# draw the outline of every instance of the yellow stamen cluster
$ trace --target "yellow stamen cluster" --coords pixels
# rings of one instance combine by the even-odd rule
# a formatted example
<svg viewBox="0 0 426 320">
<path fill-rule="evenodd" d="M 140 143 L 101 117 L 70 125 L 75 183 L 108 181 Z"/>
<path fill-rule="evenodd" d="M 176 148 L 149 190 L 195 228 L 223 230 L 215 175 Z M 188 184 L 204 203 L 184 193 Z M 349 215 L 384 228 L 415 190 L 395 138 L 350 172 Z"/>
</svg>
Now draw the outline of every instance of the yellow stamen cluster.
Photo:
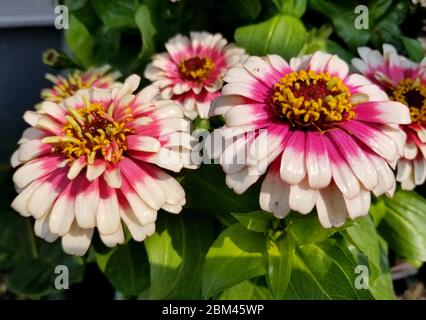
<svg viewBox="0 0 426 320">
<path fill-rule="evenodd" d="M 179 63 L 178 68 L 180 73 L 184 79 L 191 80 L 197 82 L 202 82 L 208 77 L 209 73 L 213 70 L 215 66 L 213 61 L 208 57 L 194 57 L 192 58 L 186 59 Z"/>
<path fill-rule="evenodd" d="M 421 124 L 426 124 L 426 85 L 421 84 L 420 79 L 412 80 L 414 79 L 402 79 L 395 88 L 390 95 L 390 99 L 403 103 L 409 107 L 412 123 Z"/>
<path fill-rule="evenodd" d="M 322 132 L 332 127 L 337 123 L 346 120 L 355 118 L 355 114 L 352 110 L 352 105 L 349 101 L 350 94 L 349 90 L 342 82 L 339 78 L 332 76 L 328 73 L 301 70 L 296 72 L 290 73 L 281 78 L 279 82 L 275 84 L 271 97 L 270 103 L 279 116 L 285 118 L 294 125 L 305 127 L 312 127 Z"/>
<path fill-rule="evenodd" d="M 83 80 L 81 72 L 76 71 L 71 73 L 64 79 L 60 83 L 55 85 L 50 89 L 44 89 L 41 94 L 42 98 L 45 100 L 56 102 L 60 102 L 66 98 L 71 96 L 75 94 L 78 90 L 82 89 L 86 89 L 92 86 L 96 79 L 95 75 L 87 79 Z"/>
<path fill-rule="evenodd" d="M 71 161 L 82 156 L 87 156 L 88 163 L 94 163 L 94 160 L 101 157 L 107 161 L 113 163 L 120 161 L 123 157 L 123 153 L 127 150 L 126 139 L 126 135 L 133 133 L 132 129 L 126 127 L 126 123 L 133 119 L 130 114 L 121 121 L 114 121 L 110 112 L 106 112 L 103 106 L 99 104 L 88 103 L 82 109 L 69 109 L 69 113 L 66 117 L 68 123 L 63 128 L 64 136 L 45 137 L 42 142 L 54 144 L 53 150 L 66 155 Z"/>
</svg>

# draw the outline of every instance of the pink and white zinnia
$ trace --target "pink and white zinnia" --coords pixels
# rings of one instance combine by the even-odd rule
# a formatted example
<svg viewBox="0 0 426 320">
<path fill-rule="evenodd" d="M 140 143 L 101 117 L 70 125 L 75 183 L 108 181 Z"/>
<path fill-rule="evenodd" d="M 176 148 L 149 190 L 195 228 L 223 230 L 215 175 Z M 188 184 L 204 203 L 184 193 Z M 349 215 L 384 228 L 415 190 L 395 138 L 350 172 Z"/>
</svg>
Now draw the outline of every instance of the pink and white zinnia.
<svg viewBox="0 0 426 320">
<path fill-rule="evenodd" d="M 396 180 L 400 182 L 402 189 L 409 190 L 414 189 L 416 185 L 420 185 L 424 183 L 426 179 L 426 57 L 419 64 L 399 55 L 393 46 L 386 44 L 383 47 L 383 54 L 376 50 L 373 50 L 367 47 L 362 47 L 358 49 L 361 59 L 355 57 L 352 61 L 353 65 L 369 79 L 387 92 L 391 100 L 398 101 L 409 107 L 412 123 L 401 127 L 407 135 L 406 143 L 404 149 L 403 157 L 399 160 Z"/>
<path fill-rule="evenodd" d="M 226 180 L 228 186 L 241 194 L 267 171 L 261 187 L 260 207 L 280 218 L 284 218 L 292 209 L 306 215 L 316 207 L 320 223 L 326 228 L 343 224 L 348 216 L 352 219 L 367 214 L 370 206 L 370 191 L 377 195 L 394 193 L 395 178 L 389 165 L 394 166 L 401 154 L 405 136 L 397 124 L 410 124 L 410 115 L 407 107 L 400 103 L 390 101 L 385 93 L 363 76 L 349 73 L 348 65 L 335 55 L 318 52 L 312 55 L 294 58 L 288 63 L 276 54 L 263 57 L 250 57 L 242 67 L 231 68 L 224 77 L 226 84 L 222 91 L 222 96 L 213 102 L 211 114 L 225 116 L 225 126 L 220 130 L 225 140 L 233 139 L 223 152 L 220 161 L 227 175 Z M 245 159 L 243 163 L 228 161 L 237 158 L 242 151 L 241 142 L 245 145 Z"/>
<path fill-rule="evenodd" d="M 207 118 L 211 101 L 220 95 L 220 90 L 223 85 L 223 76 L 228 69 L 239 64 L 246 56 L 243 49 L 235 47 L 233 44 L 227 44 L 227 41 L 219 34 L 212 34 L 205 32 L 190 32 L 190 38 L 179 34 L 169 40 L 165 45 L 168 52 L 157 54 L 153 57 L 153 61 L 147 67 L 144 76 L 160 89 L 162 99 L 171 99 L 177 101 L 183 105 L 186 116 L 194 120 L 198 115 L 202 118 Z"/>
<path fill-rule="evenodd" d="M 25 131 L 11 160 L 14 167 L 20 166 L 14 174 L 13 179 L 19 194 L 12 203 L 12 207 L 22 215 L 35 217 L 35 233 L 49 242 L 61 237 L 64 251 L 70 254 L 83 255 L 89 248 L 94 228 L 98 229 L 101 238 L 108 247 L 124 242 L 123 223 L 137 242 L 154 233 L 157 212 L 160 208 L 173 213 L 179 213 L 185 203 L 185 193 L 177 181 L 159 167 L 180 171 L 184 162 L 184 151 L 188 146 L 181 145 L 189 131 L 189 121 L 184 119 L 182 108 L 172 101 L 151 101 L 158 92 L 152 85 L 133 95 L 141 79 L 133 74 L 122 84 L 109 89 L 92 88 L 79 91 L 59 103 L 44 101 L 37 112 L 27 111 L 23 117 L 31 127 Z"/>
</svg>

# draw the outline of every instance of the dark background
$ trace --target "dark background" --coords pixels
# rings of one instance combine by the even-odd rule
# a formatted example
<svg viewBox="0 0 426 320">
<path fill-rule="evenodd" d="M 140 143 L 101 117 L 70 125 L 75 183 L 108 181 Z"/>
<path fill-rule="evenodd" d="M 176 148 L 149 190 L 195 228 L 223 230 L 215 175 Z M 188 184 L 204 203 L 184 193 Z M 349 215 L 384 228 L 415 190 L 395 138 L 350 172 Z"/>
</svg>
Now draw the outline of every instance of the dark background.
<svg viewBox="0 0 426 320">
<path fill-rule="evenodd" d="M 42 63 L 42 53 L 49 48 L 61 49 L 63 32 L 53 27 L 31 27 L 29 28 L 10 28 L 0 29 L 0 141 L 0 162 L 8 161 L 12 153 L 16 147 L 16 143 L 26 125 L 22 118 L 23 113 L 27 110 L 32 109 L 34 105 L 40 101 L 40 89 L 50 86 L 44 75 L 49 72 L 56 73 L 55 71 Z"/>
</svg>

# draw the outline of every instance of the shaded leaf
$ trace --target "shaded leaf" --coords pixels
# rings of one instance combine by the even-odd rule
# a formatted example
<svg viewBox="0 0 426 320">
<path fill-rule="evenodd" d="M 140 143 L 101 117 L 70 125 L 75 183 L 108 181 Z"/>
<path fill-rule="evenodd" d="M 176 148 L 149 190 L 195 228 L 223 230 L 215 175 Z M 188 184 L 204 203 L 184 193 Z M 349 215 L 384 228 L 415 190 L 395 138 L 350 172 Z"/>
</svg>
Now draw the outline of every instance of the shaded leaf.
<svg viewBox="0 0 426 320">
<path fill-rule="evenodd" d="M 267 243 L 268 265 L 267 277 L 268 285 L 274 298 L 277 299 L 282 299 L 285 293 L 290 279 L 292 256 L 294 252 L 294 241 L 289 237 L 282 237 L 274 241 L 275 240 L 268 239 Z"/>
<path fill-rule="evenodd" d="M 128 296 L 135 296 L 147 288 L 150 282 L 150 278 L 148 258 L 144 247 L 142 243 L 137 243 L 133 241 L 129 241 L 129 242 L 116 248 L 110 255 L 106 264 L 104 273 L 113 286 L 118 290 Z"/>
<path fill-rule="evenodd" d="M 204 257 L 210 245 L 214 239 L 212 221 L 204 216 L 189 214 L 187 211 L 178 216 L 174 216 L 169 214 L 162 214 L 156 222 L 157 228 L 157 233 L 148 238 L 144 241 L 148 253 L 151 272 L 151 286 L 143 296 L 152 299 L 199 299 L 201 295 L 201 273 Z"/>
<path fill-rule="evenodd" d="M 342 242 L 333 239 L 329 239 L 320 243 L 304 245 L 297 248 L 292 260 L 292 272 L 288 288 L 285 294 L 285 298 L 290 299 L 317 299 L 321 300 L 346 299 L 374 299 L 368 289 L 357 289 L 355 286 L 355 279 L 357 275 L 355 272 L 357 262 Z"/>
<path fill-rule="evenodd" d="M 245 280 L 264 274 L 266 272 L 264 260 L 265 242 L 265 237 L 261 234 L 247 230 L 241 224 L 235 224 L 223 231 L 218 237 L 210 248 L 206 256 L 203 270 L 202 293 L 202 298 L 209 298 L 220 292 L 237 284 Z"/>
<path fill-rule="evenodd" d="M 109 1 L 102 0 L 90 0 L 98 16 L 102 21 L 108 28 L 135 27 L 134 15 L 137 9 L 138 5 L 138 0 L 107 0 Z"/>
<path fill-rule="evenodd" d="M 272 0 L 276 6 L 282 13 L 292 15 L 298 18 L 302 16 L 306 10 L 307 4 L 307 0 Z"/>
<path fill-rule="evenodd" d="M 267 232 L 272 226 L 272 221 L 275 219 L 273 215 L 262 211 L 252 211 L 254 212 L 240 213 L 232 213 L 232 217 L 233 216 L 247 229 L 251 231 L 260 232 Z"/>
<path fill-rule="evenodd" d="M 400 255 L 406 258 L 417 260 L 426 261 L 426 200 L 422 197 L 413 191 L 410 192 L 401 190 L 396 192 L 393 198 L 384 198 L 386 214 L 378 226 L 380 233 L 388 243 L 390 248 L 397 252 Z"/>
</svg>

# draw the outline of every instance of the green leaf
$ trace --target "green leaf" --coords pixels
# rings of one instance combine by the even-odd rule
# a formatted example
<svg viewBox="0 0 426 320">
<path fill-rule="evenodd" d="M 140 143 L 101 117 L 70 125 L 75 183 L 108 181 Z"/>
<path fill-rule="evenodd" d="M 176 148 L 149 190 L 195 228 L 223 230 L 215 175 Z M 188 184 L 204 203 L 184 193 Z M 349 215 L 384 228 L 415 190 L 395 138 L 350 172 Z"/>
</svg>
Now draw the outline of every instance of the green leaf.
<svg viewBox="0 0 426 320">
<path fill-rule="evenodd" d="M 260 13 L 262 8 L 259 0 L 230 0 L 229 2 L 230 6 L 236 14 L 240 17 L 244 19 L 254 20 Z"/>
<path fill-rule="evenodd" d="M 287 223 L 286 232 L 300 245 L 308 244 L 313 243 L 320 242 L 327 239 L 336 232 L 339 231 L 339 228 L 327 228 L 322 227 L 318 220 L 317 214 L 311 214 L 304 216 L 297 213 L 293 213 L 287 218 Z"/>
<path fill-rule="evenodd" d="M 362 252 L 368 259 L 368 262 L 371 268 L 372 272 L 371 272 L 373 280 L 377 278 L 380 273 L 381 256 L 380 239 L 379 235 L 372 220 L 369 216 L 364 216 L 356 219 L 351 227 L 346 228 L 342 233 L 350 242 L 356 246 L 358 250 Z"/>
<path fill-rule="evenodd" d="M 265 237 L 261 234 L 247 230 L 239 224 L 235 224 L 222 232 L 210 248 L 206 256 L 203 270 L 202 291 L 202 297 L 206 299 L 211 297 L 224 290 L 240 283 L 243 281 L 266 273 L 264 260 L 265 242 Z"/>
<path fill-rule="evenodd" d="M 63 3 L 67 7 L 69 11 L 74 11 L 79 9 L 86 5 L 86 4 L 88 0 L 64 0 Z"/>
<path fill-rule="evenodd" d="M 353 1 L 339 2 L 340 3 L 323 0 L 310 0 L 309 2 L 311 7 L 328 17 L 332 22 L 336 32 L 346 43 L 353 51 L 358 47 L 366 44 L 370 38 L 371 35 L 370 30 L 371 26 L 369 24 L 369 29 L 357 29 L 354 22 L 358 16 L 353 9 L 359 4 Z"/>
<path fill-rule="evenodd" d="M 211 165 L 203 165 L 197 170 L 186 170 L 182 171 L 183 178 L 181 183 L 186 191 L 187 199 L 187 208 L 216 217 L 222 223 L 227 226 L 234 224 L 236 221 L 229 212 L 247 212 L 259 209 L 258 200 L 259 191 L 257 187 L 252 187 L 243 194 L 239 196 L 226 186 L 225 181 L 225 175 L 221 167 L 218 165 L 209 164 Z"/>
<path fill-rule="evenodd" d="M 243 47 L 251 54 L 257 55 L 278 54 L 287 59 L 297 55 L 302 48 L 307 38 L 307 33 L 303 24 L 299 19 L 289 15 L 278 15 L 266 21 L 252 25 L 240 27 L 235 31 L 235 38 L 237 45 Z"/>
<path fill-rule="evenodd" d="M 326 50 L 327 52 L 338 55 L 341 59 L 345 60 L 346 62 L 350 64 L 353 57 L 353 54 L 352 54 L 341 46 L 335 42 L 331 40 L 327 39 L 325 42 Z"/>
<path fill-rule="evenodd" d="M 375 0 L 370 2 L 368 6 L 370 15 L 371 15 L 374 20 L 377 20 L 385 14 L 390 7 L 392 3 L 392 0 Z"/>
<path fill-rule="evenodd" d="M 85 66 L 87 67 L 91 65 L 91 57 L 94 45 L 94 41 L 89 31 L 74 15 L 70 15 L 69 28 L 65 34 L 65 39 L 68 47 L 73 53 L 77 60 Z"/>
<path fill-rule="evenodd" d="M 402 41 L 404 46 L 408 53 L 410 58 L 411 59 L 416 62 L 420 62 L 424 57 L 425 55 L 425 51 L 422 46 L 420 42 L 418 40 L 403 36 L 400 37 Z"/>
<path fill-rule="evenodd" d="M 144 247 L 142 243 L 137 243 L 133 241 L 129 241 L 129 242 L 116 248 L 109 257 L 109 258 L 106 264 L 104 273 L 115 289 L 121 292 L 127 296 L 135 296 L 144 290 L 149 286 L 150 280 L 148 258 Z"/>
<path fill-rule="evenodd" d="M 369 287 L 371 292 L 376 299 L 381 300 L 391 300 L 395 299 L 395 297 L 392 278 L 391 275 L 388 258 L 388 246 L 385 240 L 379 236 L 380 252 L 380 273 L 378 277 L 374 281 L 370 281 L 370 285 Z"/>
<path fill-rule="evenodd" d="M 371 41 L 375 47 L 380 47 L 384 43 L 394 44 L 398 51 L 402 49 L 400 36 L 401 34 L 400 26 L 404 21 L 409 11 L 409 2 L 404 0 L 400 0 L 398 1 L 394 1 L 391 6 L 386 12 L 372 28 L 372 34 Z"/>
<path fill-rule="evenodd" d="M 307 0 L 272 0 L 276 6 L 283 14 L 287 14 L 292 15 L 298 18 L 302 16 L 306 10 L 307 4 Z"/>
<path fill-rule="evenodd" d="M 233 216 L 247 229 L 251 231 L 258 232 L 267 232 L 272 226 L 272 221 L 275 219 L 273 215 L 262 211 L 252 211 L 254 212 L 242 213 L 232 213 L 232 217 Z"/>
<path fill-rule="evenodd" d="M 119 31 L 105 28 L 101 28 L 95 32 L 93 38 L 94 38 L 93 59 L 98 65 L 107 63 L 111 64 L 111 62 L 115 56 L 120 54 L 120 47 L 121 35 Z"/>
<path fill-rule="evenodd" d="M 355 280 L 357 276 L 355 270 L 357 262 L 344 243 L 333 239 L 329 239 L 320 243 L 304 245 L 296 248 L 295 254 L 292 257 L 292 271 L 290 281 L 285 296 L 286 299 L 316 299 L 320 300 L 349 299 L 374 299 L 369 290 L 365 289 L 357 289 L 355 286 Z"/>
<path fill-rule="evenodd" d="M 381 221 L 378 227 L 380 233 L 388 243 L 389 247 L 405 258 L 417 260 L 426 261 L 426 200 L 422 197 L 413 191 L 397 191 L 392 199 L 389 198 L 383 199 L 386 207 L 386 213 L 384 217 Z"/>
<path fill-rule="evenodd" d="M 184 212 L 177 216 L 164 213 L 160 216 L 156 223 L 157 233 L 148 238 L 144 241 L 148 253 L 151 271 L 151 288 L 142 296 L 151 299 L 199 299 L 201 295 L 201 272 L 205 255 L 214 238 L 213 229 L 213 222 L 204 216 L 189 214 L 188 212 Z"/>
<path fill-rule="evenodd" d="M 134 19 L 134 15 L 137 9 L 138 5 L 138 0 L 107 0 L 109 1 L 101 0 L 90 0 L 93 6 L 97 15 L 108 28 L 136 27 Z"/>
<path fill-rule="evenodd" d="M 219 300 L 269 300 L 273 299 L 272 295 L 269 289 L 265 286 L 260 283 L 261 282 L 259 278 L 255 278 L 248 280 L 244 281 L 239 284 L 227 289 L 220 295 Z"/>
<path fill-rule="evenodd" d="M 289 237 L 282 237 L 274 241 L 269 238 L 267 244 L 268 264 L 267 281 L 272 294 L 275 299 L 282 299 L 286 291 L 290 279 L 291 271 L 291 266 L 292 256 L 294 252 L 294 241 Z"/>
<path fill-rule="evenodd" d="M 156 29 L 153 23 L 150 11 L 147 5 L 141 5 L 138 9 L 135 15 L 135 22 L 141 33 L 142 45 L 140 56 L 141 60 L 146 60 L 150 58 L 151 55 L 155 50 L 154 36 L 156 35 Z"/>
<path fill-rule="evenodd" d="M 370 214 L 372 218 L 375 225 L 376 226 L 380 225 L 379 224 L 386 214 L 386 210 L 385 197 L 379 197 L 373 201 L 370 207 Z"/>
<path fill-rule="evenodd" d="M 300 55 L 308 54 L 313 53 L 317 51 L 327 51 L 327 42 L 326 42 L 328 38 L 331 34 L 333 30 L 330 26 L 324 25 L 326 26 L 323 26 L 319 29 L 313 28 L 309 31 L 308 38 L 303 48 L 299 54 Z"/>
<path fill-rule="evenodd" d="M 84 272 L 84 266 L 78 258 L 67 255 L 63 252 L 60 241 L 50 244 L 42 240 L 37 239 L 36 244 L 39 255 L 34 257 L 28 256 L 19 256 L 16 267 L 7 278 L 7 283 L 8 287 L 13 293 L 27 297 L 37 298 L 44 295 L 58 292 L 54 285 L 56 279 L 61 273 L 55 273 L 55 268 L 60 265 L 67 267 L 69 276 L 68 283 L 71 284 L 82 281 Z"/>
</svg>

